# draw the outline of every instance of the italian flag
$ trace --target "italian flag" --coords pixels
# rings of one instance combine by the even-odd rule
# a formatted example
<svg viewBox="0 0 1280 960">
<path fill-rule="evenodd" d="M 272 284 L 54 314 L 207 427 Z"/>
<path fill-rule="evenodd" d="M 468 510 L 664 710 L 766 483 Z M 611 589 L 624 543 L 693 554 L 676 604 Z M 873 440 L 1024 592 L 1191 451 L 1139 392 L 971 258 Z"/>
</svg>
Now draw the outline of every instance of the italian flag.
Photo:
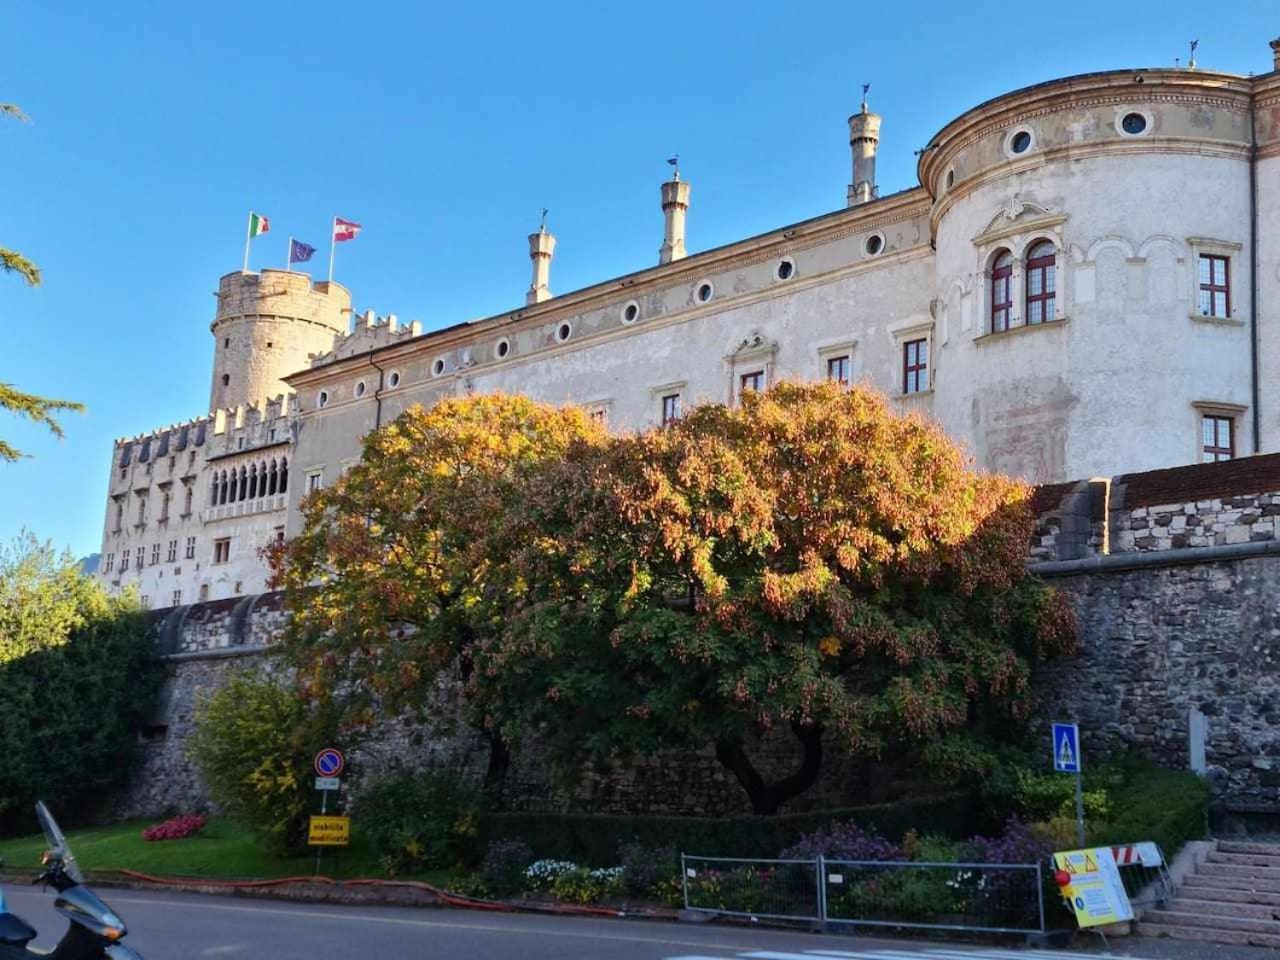
<svg viewBox="0 0 1280 960">
<path fill-rule="evenodd" d="M 269 219 L 252 211 L 249 218 L 249 230 L 248 234 L 249 238 L 254 238 L 269 231 Z"/>
</svg>

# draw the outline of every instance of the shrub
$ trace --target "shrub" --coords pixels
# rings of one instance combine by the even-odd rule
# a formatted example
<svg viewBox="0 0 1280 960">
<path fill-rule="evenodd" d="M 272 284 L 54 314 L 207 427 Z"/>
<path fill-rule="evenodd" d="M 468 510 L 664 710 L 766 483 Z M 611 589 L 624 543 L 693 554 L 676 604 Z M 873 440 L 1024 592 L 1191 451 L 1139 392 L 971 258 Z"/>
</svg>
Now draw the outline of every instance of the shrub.
<svg viewBox="0 0 1280 960">
<path fill-rule="evenodd" d="M 195 729 L 188 748 L 211 795 L 229 815 L 262 832 L 274 852 L 297 853 L 306 851 L 306 825 L 316 801 L 312 778 L 314 753 L 336 741 L 336 725 L 324 707 L 309 707 L 288 687 L 271 677 L 246 671 L 235 675 L 197 706 Z"/>
<path fill-rule="evenodd" d="M 621 846 L 632 842 L 651 847 L 673 846 L 678 853 L 718 857 L 771 857 L 805 836 L 840 821 L 852 821 L 889 839 L 901 838 L 908 830 L 957 838 L 972 835 L 984 821 L 983 813 L 969 795 L 953 795 L 858 807 L 772 816 L 689 817 L 535 813 L 497 813 L 486 816 L 483 832 L 486 839 L 516 838 L 525 840 L 540 858 L 573 859 L 578 863 L 606 866 L 618 863 Z"/>
<path fill-rule="evenodd" d="M 361 794 L 352 812 L 353 819 L 366 834 L 389 874 L 450 867 L 473 861 L 478 845 L 481 806 L 479 792 L 454 773 L 444 771 L 399 772 L 373 782 Z"/>
<path fill-rule="evenodd" d="M 618 894 L 621 890 L 622 869 L 618 867 L 589 869 L 581 866 L 561 874 L 552 882 L 551 891 L 556 899 L 571 903 L 582 904 L 594 903 Z"/>
<path fill-rule="evenodd" d="M 882 861 L 901 860 L 906 857 L 901 847 L 888 841 L 873 832 L 860 828 L 855 822 L 834 823 L 826 828 L 805 836 L 796 843 L 782 851 L 782 859 L 814 859 L 820 856 L 834 860 L 866 861 L 871 860 Z"/>
<path fill-rule="evenodd" d="M 1111 811 L 1108 817 L 1096 821 L 1086 820 L 1089 842 L 1100 845 L 1152 840 L 1159 843 L 1166 857 L 1172 859 L 1187 841 L 1205 836 L 1211 791 L 1207 782 L 1192 772 L 1168 770 L 1157 767 L 1144 759 L 1129 757 L 1118 762 L 1117 769 L 1122 773 L 1122 782 L 1111 790 Z"/>
<path fill-rule="evenodd" d="M 574 871 L 578 869 L 577 865 L 571 861 L 547 859 L 543 859 L 533 862 L 526 870 L 526 888 L 535 891 L 550 891 L 558 879 L 563 875 Z"/>
<path fill-rule="evenodd" d="M 623 891 L 632 897 L 643 897 L 650 894 L 662 881 L 679 876 L 679 858 L 673 846 L 649 847 L 637 842 L 622 844 L 619 850 L 622 874 L 621 883 Z"/>
<path fill-rule="evenodd" d="M 85 576 L 72 558 L 26 534 L 9 546 L 0 545 L 0 756 L 0 833 L 35 826 L 32 815 L 35 799 L 43 799 L 64 824 L 86 820 L 97 800 L 128 775 L 138 728 L 151 711 L 164 672 L 147 634 L 147 620 L 132 596 L 111 598 L 94 578 Z"/>
<path fill-rule="evenodd" d="M 478 874 L 487 891 L 498 896 L 506 896 L 516 894 L 527 888 L 526 872 L 533 861 L 533 853 L 527 844 L 517 839 L 493 842 L 488 846 Z"/>
<path fill-rule="evenodd" d="M 186 814 L 165 821 L 143 830 L 141 835 L 144 841 L 151 842 L 166 840 L 182 839 L 194 835 L 203 829 L 207 822 L 207 817 L 200 814 Z"/>
</svg>

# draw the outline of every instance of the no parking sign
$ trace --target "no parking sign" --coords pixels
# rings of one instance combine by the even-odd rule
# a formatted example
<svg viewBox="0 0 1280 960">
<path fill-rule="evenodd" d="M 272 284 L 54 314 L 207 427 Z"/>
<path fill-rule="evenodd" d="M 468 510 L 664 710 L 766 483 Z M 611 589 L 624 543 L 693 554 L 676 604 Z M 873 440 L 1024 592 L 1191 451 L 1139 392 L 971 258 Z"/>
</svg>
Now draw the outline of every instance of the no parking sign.
<svg viewBox="0 0 1280 960">
<path fill-rule="evenodd" d="M 325 748 L 316 755 L 314 762 L 314 767 L 318 776 L 326 778 L 337 777 L 342 771 L 344 767 L 344 758 L 341 752 L 333 748 Z"/>
</svg>

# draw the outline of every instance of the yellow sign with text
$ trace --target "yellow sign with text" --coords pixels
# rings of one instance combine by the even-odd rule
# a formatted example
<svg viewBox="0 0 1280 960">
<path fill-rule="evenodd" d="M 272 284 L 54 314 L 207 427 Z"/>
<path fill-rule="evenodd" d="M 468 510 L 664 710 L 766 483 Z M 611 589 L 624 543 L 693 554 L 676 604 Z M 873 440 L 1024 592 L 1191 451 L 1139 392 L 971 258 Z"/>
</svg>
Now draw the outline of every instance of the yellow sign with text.
<svg viewBox="0 0 1280 960">
<path fill-rule="evenodd" d="M 316 846 L 348 846 L 350 839 L 350 818 L 345 816 L 324 816 L 316 815 L 310 817 L 309 825 L 308 844 Z"/>
<path fill-rule="evenodd" d="M 1133 912 L 1111 849 L 1106 847 L 1081 850 L 1055 852 L 1053 856 L 1055 868 L 1068 876 L 1070 882 L 1061 889 L 1075 914 L 1080 928 L 1102 925 L 1133 919 Z"/>
</svg>

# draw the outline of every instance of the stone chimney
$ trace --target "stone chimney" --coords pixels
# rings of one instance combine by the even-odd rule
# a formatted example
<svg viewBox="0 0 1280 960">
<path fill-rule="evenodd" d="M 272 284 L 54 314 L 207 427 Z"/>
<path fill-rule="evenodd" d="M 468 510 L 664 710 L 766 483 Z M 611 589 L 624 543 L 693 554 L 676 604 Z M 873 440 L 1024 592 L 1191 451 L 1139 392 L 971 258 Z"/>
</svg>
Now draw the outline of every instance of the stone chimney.
<svg viewBox="0 0 1280 960">
<path fill-rule="evenodd" d="M 665 219 L 665 232 L 664 241 L 660 249 L 660 264 L 665 264 L 686 257 L 685 238 L 685 225 L 691 189 L 690 183 L 682 180 L 677 168 L 671 180 L 663 183 L 661 187 L 662 207 Z"/>
<path fill-rule="evenodd" d="M 1280 37 L 1270 42 L 1270 46 L 1273 53 L 1273 69 L 1276 71 L 1280 71 Z"/>
<path fill-rule="evenodd" d="M 852 153 L 852 180 L 847 193 L 847 206 L 853 206 L 868 202 L 876 197 L 875 166 L 881 119 L 879 115 L 869 112 L 866 97 L 866 86 L 860 112 L 849 117 L 850 145 Z"/>
<path fill-rule="evenodd" d="M 532 305 L 550 299 L 552 294 L 549 288 L 550 266 L 554 251 L 556 238 L 546 230 L 545 217 L 538 232 L 528 236 L 532 271 L 532 282 L 526 296 L 526 305 Z"/>
</svg>

